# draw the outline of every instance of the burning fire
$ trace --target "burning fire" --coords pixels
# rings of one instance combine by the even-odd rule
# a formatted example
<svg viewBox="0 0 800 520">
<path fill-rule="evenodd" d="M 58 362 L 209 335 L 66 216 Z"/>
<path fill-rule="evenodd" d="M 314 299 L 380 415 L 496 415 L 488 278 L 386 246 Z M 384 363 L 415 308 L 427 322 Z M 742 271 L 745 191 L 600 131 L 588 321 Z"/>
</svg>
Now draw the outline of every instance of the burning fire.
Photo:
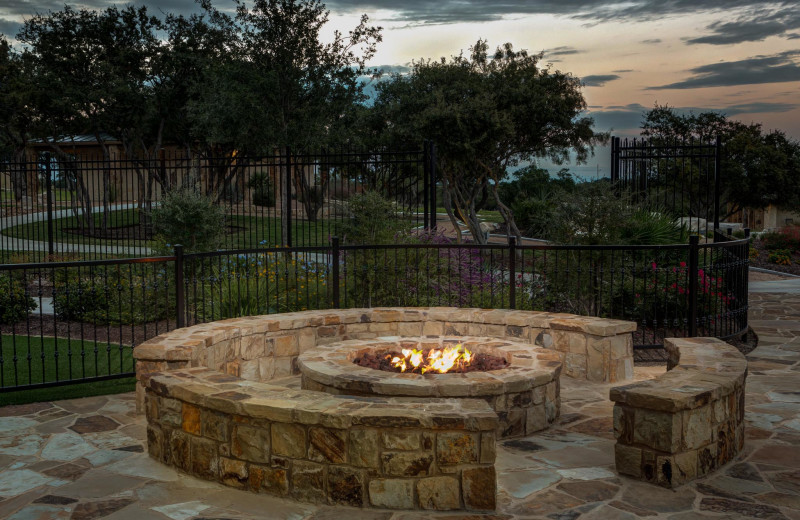
<svg viewBox="0 0 800 520">
<path fill-rule="evenodd" d="M 462 345 L 459 344 L 453 347 L 446 347 L 442 350 L 434 349 L 427 351 L 427 360 L 424 351 L 415 349 L 402 349 L 403 357 L 395 356 L 391 359 L 392 365 L 398 368 L 403 372 L 407 370 L 412 371 L 418 370 L 423 374 L 429 371 L 435 371 L 441 373 L 446 373 L 455 367 L 460 367 L 471 362 L 472 355 L 465 347 L 462 352 Z"/>
</svg>

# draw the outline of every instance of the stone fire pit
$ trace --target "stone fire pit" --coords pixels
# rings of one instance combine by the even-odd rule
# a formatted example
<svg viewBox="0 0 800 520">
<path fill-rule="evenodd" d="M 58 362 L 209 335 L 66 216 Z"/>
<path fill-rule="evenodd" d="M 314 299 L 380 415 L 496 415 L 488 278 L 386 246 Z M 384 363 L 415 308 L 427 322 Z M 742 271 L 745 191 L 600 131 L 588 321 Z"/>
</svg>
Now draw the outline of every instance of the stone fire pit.
<svg viewBox="0 0 800 520">
<path fill-rule="evenodd" d="M 497 436 L 522 435 L 545 427 L 558 415 L 559 372 L 569 377 L 609 383 L 629 379 L 633 373 L 631 332 L 636 328 L 632 322 L 525 311 L 442 308 L 382 308 L 303 312 L 233 319 L 175 330 L 136 346 L 137 408 L 147 414 L 149 455 L 194 476 L 254 492 L 294 498 L 299 501 L 395 509 L 491 511 L 496 507 L 495 453 Z M 339 362 L 352 354 L 348 353 L 377 343 L 431 337 L 460 339 L 504 356 L 512 364 L 499 371 L 438 376 L 385 373 L 348 364 L 346 378 Z"/>
<path fill-rule="evenodd" d="M 338 395 L 402 397 L 444 397 L 462 399 L 478 399 L 486 401 L 497 414 L 499 422 L 497 436 L 504 438 L 528 435 L 547 428 L 558 416 L 560 406 L 559 391 L 559 377 L 562 364 L 557 352 L 519 342 L 489 338 L 428 336 L 402 338 L 388 337 L 371 340 L 350 340 L 317 347 L 300 355 L 299 362 L 303 388 Z M 423 375 L 411 373 L 400 374 L 354 365 L 354 359 L 367 353 L 397 351 L 412 345 L 439 348 L 456 342 L 475 354 L 486 354 L 505 359 L 509 365 L 505 368 L 491 371 L 447 374 L 428 373 Z"/>
</svg>

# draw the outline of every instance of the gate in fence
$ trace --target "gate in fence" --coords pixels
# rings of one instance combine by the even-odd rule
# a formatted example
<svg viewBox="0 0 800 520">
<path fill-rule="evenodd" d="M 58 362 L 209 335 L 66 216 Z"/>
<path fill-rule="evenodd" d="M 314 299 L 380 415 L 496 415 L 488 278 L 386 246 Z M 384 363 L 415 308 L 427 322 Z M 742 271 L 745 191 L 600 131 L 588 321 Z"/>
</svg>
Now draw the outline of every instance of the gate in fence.
<svg viewBox="0 0 800 520">
<path fill-rule="evenodd" d="M 625 194 L 638 202 L 648 202 L 656 211 L 665 211 L 682 220 L 691 231 L 707 236 L 719 227 L 720 216 L 721 142 L 719 138 L 711 142 L 698 140 L 682 141 L 657 141 L 642 139 L 625 139 L 611 137 L 611 179 L 621 194 Z"/>
</svg>

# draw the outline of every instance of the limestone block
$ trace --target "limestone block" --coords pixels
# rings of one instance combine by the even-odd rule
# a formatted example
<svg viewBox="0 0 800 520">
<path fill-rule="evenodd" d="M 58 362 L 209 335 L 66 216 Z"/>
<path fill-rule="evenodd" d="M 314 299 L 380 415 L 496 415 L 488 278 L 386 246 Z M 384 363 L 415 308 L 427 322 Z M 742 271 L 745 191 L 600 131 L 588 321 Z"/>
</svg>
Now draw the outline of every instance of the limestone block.
<svg viewBox="0 0 800 520">
<path fill-rule="evenodd" d="M 478 458 L 478 439 L 476 434 L 460 433 L 439 433 L 437 436 L 437 460 L 440 465 L 453 465 L 477 462 Z"/>
<path fill-rule="evenodd" d="M 712 440 L 712 408 L 709 404 L 702 407 L 682 412 L 683 432 L 682 430 L 683 442 L 682 446 L 684 450 L 695 450 L 709 444 Z"/>
<path fill-rule="evenodd" d="M 339 504 L 356 507 L 360 507 L 364 505 L 365 495 L 365 479 L 363 471 L 351 468 L 338 466 L 330 466 L 327 471 L 327 479 L 328 501 L 332 504 Z"/>
<path fill-rule="evenodd" d="M 634 417 L 634 433 L 633 438 L 634 442 L 657 450 L 672 453 L 678 452 L 680 446 L 682 426 L 680 414 L 642 409 L 636 409 Z"/>
<path fill-rule="evenodd" d="M 409 477 L 430 475 L 432 470 L 433 454 L 422 452 L 384 452 L 381 456 L 384 475 L 391 476 L 402 476 Z"/>
<path fill-rule="evenodd" d="M 288 476 L 286 469 L 280 468 L 274 468 L 251 464 L 249 467 L 249 486 L 252 491 L 263 491 L 272 495 L 281 496 L 287 496 L 289 487 Z"/>
<path fill-rule="evenodd" d="M 545 404 L 543 403 L 529 408 L 526 411 L 526 423 L 525 432 L 527 436 L 533 433 L 547 428 L 548 424 L 546 409 Z"/>
<path fill-rule="evenodd" d="M 308 454 L 308 458 L 313 461 L 340 464 L 346 462 L 347 431 L 315 427 L 311 427 L 308 432 L 309 443 Z"/>
<path fill-rule="evenodd" d="M 417 483 L 417 494 L 419 498 L 419 504 L 422 509 L 431 510 L 451 510 L 460 508 L 460 487 L 458 479 L 448 476 L 442 476 L 420 479 Z"/>
<path fill-rule="evenodd" d="M 395 430 L 388 430 L 381 433 L 383 446 L 388 450 L 398 451 L 402 450 L 409 451 L 419 450 L 421 447 L 421 431 Z"/>
<path fill-rule="evenodd" d="M 248 469 L 246 463 L 239 460 L 222 457 L 219 459 L 220 475 L 221 482 L 227 485 L 243 489 L 248 482 Z"/>
<path fill-rule="evenodd" d="M 217 443 L 211 440 L 198 437 L 192 437 L 191 442 L 191 473 L 201 478 L 208 480 L 217 480 L 219 477 L 219 466 L 218 447 Z"/>
<path fill-rule="evenodd" d="M 378 446 L 378 431 L 370 429 L 353 429 L 349 431 L 349 459 L 351 464 L 358 467 L 371 468 L 378 468 L 380 464 L 380 460 Z"/>
<path fill-rule="evenodd" d="M 462 473 L 462 491 L 465 505 L 467 509 L 481 511 L 493 511 L 496 507 L 496 477 L 494 465 L 476 468 L 464 469 Z"/>
<path fill-rule="evenodd" d="M 271 426 L 271 440 L 272 452 L 277 455 L 283 455 L 289 457 L 301 459 L 306 456 L 306 431 L 302 426 L 286 423 L 273 423 Z"/>
<path fill-rule="evenodd" d="M 616 469 L 619 473 L 638 478 L 642 478 L 642 449 L 618 443 L 615 444 L 615 463 Z"/>
<path fill-rule="evenodd" d="M 202 436 L 210 438 L 218 441 L 227 442 L 229 439 L 229 431 L 230 421 L 228 415 L 203 409 L 201 414 L 202 432 Z"/>
<path fill-rule="evenodd" d="M 391 509 L 413 509 L 415 505 L 414 500 L 414 481 L 409 479 L 384 479 L 372 479 L 369 483 L 369 497 L 371 505 L 375 507 Z"/>
<path fill-rule="evenodd" d="M 326 502 L 327 498 L 325 491 L 325 466 L 317 463 L 302 461 L 294 461 L 291 471 L 290 488 L 290 493 L 292 497 L 300 501 L 317 503 Z"/>
<path fill-rule="evenodd" d="M 267 463 L 270 459 L 270 451 L 271 439 L 269 425 L 265 424 L 261 426 L 251 426 L 242 424 L 238 424 L 233 427 L 233 432 L 231 442 L 231 454 L 235 457 L 245 460 L 260 463 Z"/>
</svg>

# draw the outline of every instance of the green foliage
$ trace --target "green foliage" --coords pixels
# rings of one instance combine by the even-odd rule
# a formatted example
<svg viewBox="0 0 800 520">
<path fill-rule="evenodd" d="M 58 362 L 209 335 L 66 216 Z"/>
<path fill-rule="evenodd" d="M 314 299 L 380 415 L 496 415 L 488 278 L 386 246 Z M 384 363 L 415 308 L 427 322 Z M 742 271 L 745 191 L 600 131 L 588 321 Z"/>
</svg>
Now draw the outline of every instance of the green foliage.
<svg viewBox="0 0 800 520">
<path fill-rule="evenodd" d="M 174 287 L 169 284 L 165 269 L 157 269 L 151 272 L 139 269 L 134 265 L 122 265 L 118 266 L 104 266 L 91 269 L 71 269 L 56 271 L 53 293 L 53 305 L 56 316 L 61 320 L 78 321 L 99 324 L 143 324 L 164 319 L 173 314 L 174 297 Z"/>
<path fill-rule="evenodd" d="M 324 267 L 312 262 L 299 260 L 296 255 L 279 252 L 269 252 L 235 257 L 226 257 L 221 263 L 205 264 L 198 263 L 192 267 L 202 288 L 198 298 L 191 303 L 193 313 L 205 321 L 217 320 L 236 317 L 290 312 L 313 309 L 323 309 L 329 306 L 330 299 L 328 295 L 327 274 Z"/>
<path fill-rule="evenodd" d="M 640 208 L 633 210 L 627 218 L 621 218 L 619 224 L 621 228 L 620 243 L 628 245 L 643 245 L 676 244 L 688 242 L 688 230 L 680 224 L 665 211 L 656 211 Z"/>
<path fill-rule="evenodd" d="M 460 55 L 449 60 L 416 62 L 410 75 L 394 75 L 391 80 L 377 83 L 377 98 L 362 127 L 387 142 L 416 142 L 421 136 L 437 143 L 437 170 L 445 189 L 444 204 L 449 213 L 463 219 L 476 239 L 483 241 L 477 214 L 487 199 L 487 193 L 505 177 L 507 170 L 523 161 L 546 157 L 558 162 L 566 160 L 572 150 L 580 163 L 593 151 L 593 145 L 606 136 L 592 131 L 593 120 L 582 115 L 586 108 L 579 79 L 552 69 L 539 67 L 540 56 L 514 50 L 512 44 L 506 44 L 490 56 L 487 43 L 480 39 L 472 48 L 469 56 Z M 499 197 L 498 207 L 514 228 L 513 219 L 502 204 L 510 203 Z"/>
<path fill-rule="evenodd" d="M 779 265 L 783 265 L 787 266 L 792 264 L 792 252 L 787 249 L 777 249 L 769 251 L 768 256 L 768 261 Z"/>
<path fill-rule="evenodd" d="M 781 250 L 800 251 L 800 226 L 788 226 L 777 231 L 764 234 L 761 238 L 765 248 L 769 250 Z"/>
<path fill-rule="evenodd" d="M 373 245 L 394 243 L 397 233 L 404 227 L 404 223 L 398 214 L 397 209 L 393 203 L 383 198 L 378 192 L 369 191 L 353 195 L 348 202 L 350 218 L 342 224 L 341 229 L 344 239 L 349 244 L 366 244 Z"/>
<path fill-rule="evenodd" d="M 29 295 L 23 279 L 19 279 L 9 274 L 0 274 L 0 324 L 12 324 L 25 319 L 29 312 L 35 310 L 37 306 L 33 298 Z"/>
<path fill-rule="evenodd" d="M 257 206 L 268 207 L 274 207 L 276 202 L 275 189 L 269 174 L 262 172 L 257 172 L 251 176 L 246 186 L 252 190 L 252 203 Z"/>
<path fill-rule="evenodd" d="M 499 184 L 499 190 L 502 200 L 509 201 L 516 223 L 524 236 L 546 239 L 553 238 L 554 224 L 560 217 L 559 210 L 560 202 L 576 190 L 576 182 L 567 170 L 561 170 L 554 179 L 547 170 L 532 165 L 517 172 L 514 180 Z"/>
<path fill-rule="evenodd" d="M 218 249 L 222 243 L 225 231 L 225 211 L 210 198 L 190 188 L 184 188 L 167 193 L 159 206 L 152 210 L 152 223 L 164 253 L 171 253 L 174 246 L 178 244 L 183 245 L 186 252 L 211 251 Z"/>
<path fill-rule="evenodd" d="M 580 183 L 574 192 L 561 198 L 558 205 L 558 214 L 557 221 L 553 222 L 553 238 L 560 243 L 591 245 L 620 243 L 622 232 L 621 223 L 630 211 L 630 206 L 627 200 L 616 195 L 611 185 L 604 181 Z"/>
</svg>

